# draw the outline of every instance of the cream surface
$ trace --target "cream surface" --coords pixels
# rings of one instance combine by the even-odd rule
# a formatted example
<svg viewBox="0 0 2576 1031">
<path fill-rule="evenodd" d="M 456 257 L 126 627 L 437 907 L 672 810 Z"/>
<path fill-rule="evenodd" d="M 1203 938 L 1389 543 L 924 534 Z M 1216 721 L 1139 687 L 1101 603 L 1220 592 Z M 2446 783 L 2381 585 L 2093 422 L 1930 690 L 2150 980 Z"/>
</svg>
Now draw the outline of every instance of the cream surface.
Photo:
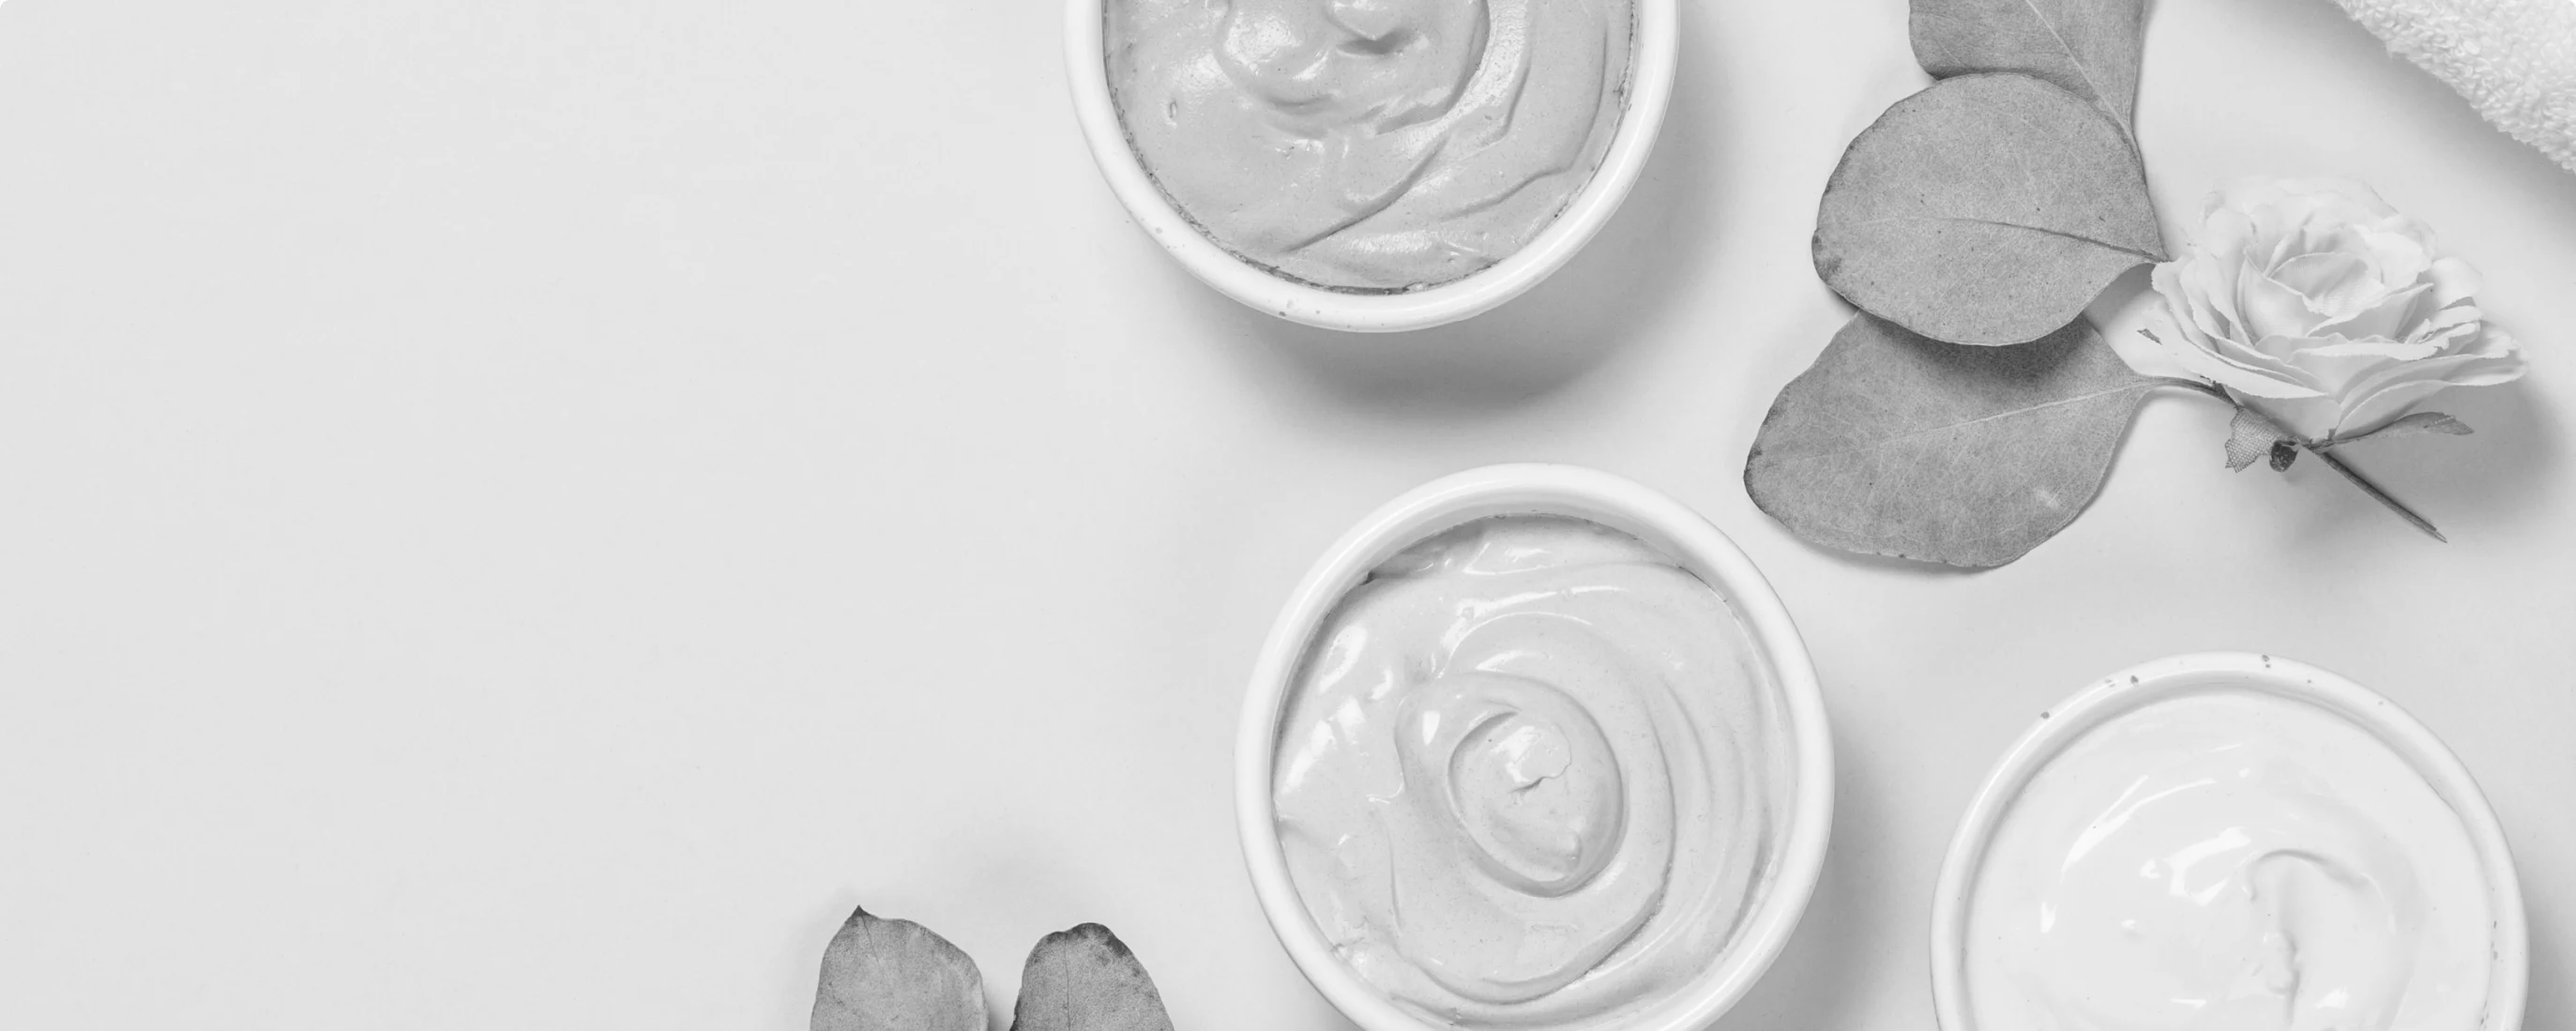
<svg viewBox="0 0 2576 1031">
<path fill-rule="evenodd" d="M 1440 283 L 1476 272 L 1520 249 L 1557 215 L 1601 163 L 1619 119 L 1632 52 L 1633 0 L 1107 0 L 1104 33 L 1110 87 L 1131 144 L 1160 188 L 1220 246 L 1279 273 L 1326 287 L 1388 291 Z"/>
<path fill-rule="evenodd" d="M 2000 823 L 1974 888 L 1965 954 L 1976 1031 L 2391 1031 L 2475 1031 L 2481 1027 L 2491 961 L 2489 886 L 2463 824 L 2412 766 L 2365 729 L 2329 711 L 2302 702 L 2248 691 L 2215 691 L 2151 703 L 2092 730 L 2039 770 Z"/>
<path fill-rule="evenodd" d="M 1742 626 L 1714 590 L 1639 540 L 1581 520 L 1530 516 L 1475 521 L 1406 550 L 1346 597 L 1316 638 L 1282 720 L 1273 789 L 1280 837 L 1294 884 L 1317 925 L 1357 975 L 1415 1011 L 1458 1027 L 1592 1027 L 1651 1006 L 1714 965 L 1769 880 L 1793 785 L 1784 705 Z"/>
</svg>

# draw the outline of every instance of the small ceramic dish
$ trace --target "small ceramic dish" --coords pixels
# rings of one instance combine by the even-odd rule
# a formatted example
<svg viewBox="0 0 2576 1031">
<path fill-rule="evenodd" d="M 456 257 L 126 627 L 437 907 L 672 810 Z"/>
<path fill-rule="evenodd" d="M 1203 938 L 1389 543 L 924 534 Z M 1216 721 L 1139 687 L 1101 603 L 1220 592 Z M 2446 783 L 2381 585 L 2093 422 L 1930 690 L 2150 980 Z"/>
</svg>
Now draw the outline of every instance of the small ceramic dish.
<svg viewBox="0 0 2576 1031">
<path fill-rule="evenodd" d="M 1403 292 L 1369 292 L 1328 289 L 1285 278 L 1236 256 L 1207 237 L 1181 213 L 1149 175 L 1130 143 L 1113 99 L 1104 48 L 1104 0 L 1067 0 L 1066 53 L 1071 90 L 1080 125 L 1103 176 L 1137 223 L 1195 277 L 1245 305 L 1303 324 L 1344 331 L 1385 332 L 1427 328 L 1477 315 L 1519 295 L 1558 269 L 1597 234 L 1632 188 L 1646 163 L 1669 102 L 1676 61 L 1675 0 L 1636 0 L 1633 62 L 1623 95 L 1624 109 L 1602 162 L 1590 179 L 1527 245 L 1490 267 L 1456 280 Z"/>
<path fill-rule="evenodd" d="M 1469 522 L 1492 516 L 1532 514 L 1577 517 L 1627 534 L 1658 550 L 1715 590 L 1731 610 L 1775 687 L 1793 754 L 1786 765 L 1794 779 L 1777 837 L 1771 881 L 1749 904 L 1736 936 L 1715 963 L 1666 1000 L 1639 1013 L 1618 1031 L 1699 1031 L 1732 1006 L 1768 968 L 1790 937 L 1813 891 L 1826 851 L 1833 796 L 1831 743 L 1820 691 L 1810 658 L 1782 603 L 1749 559 L 1705 518 L 1663 493 L 1606 473 L 1571 466 L 1524 464 L 1489 466 L 1441 478 L 1401 496 L 1361 521 L 1326 553 L 1295 590 L 1260 654 L 1247 694 L 1236 747 L 1235 783 L 1239 832 L 1256 895 L 1273 930 L 1303 974 L 1340 1012 L 1366 1031 L 1448 1031 L 1400 1007 L 1352 972 L 1318 928 L 1290 875 L 1277 827 L 1273 790 L 1278 726 L 1316 632 L 1370 572 L 1411 545 Z"/>
<path fill-rule="evenodd" d="M 2483 1022 L 2473 1031 L 2514 1031 L 2520 1026 L 2527 988 L 2527 933 L 2518 882 L 2502 830 L 2486 798 L 2459 759 L 2431 732 L 2389 700 L 2345 678 L 2310 665 L 2276 657 L 2238 653 L 2203 653 L 2166 658 L 2125 670 L 2088 687 L 2046 713 L 2008 749 L 1984 783 L 1956 830 L 1937 883 L 1930 941 L 1936 1014 L 1942 1031 L 2024 1031 L 2019 1028 L 1981 1028 L 1970 992 L 1969 925 L 1982 866 L 2005 817 L 2040 771 L 2088 733 L 2152 703 L 2209 693 L 2249 692 L 2312 706 L 2362 729 L 2411 767 L 2457 817 L 2484 877 L 2493 918 L 2493 963 Z"/>
</svg>

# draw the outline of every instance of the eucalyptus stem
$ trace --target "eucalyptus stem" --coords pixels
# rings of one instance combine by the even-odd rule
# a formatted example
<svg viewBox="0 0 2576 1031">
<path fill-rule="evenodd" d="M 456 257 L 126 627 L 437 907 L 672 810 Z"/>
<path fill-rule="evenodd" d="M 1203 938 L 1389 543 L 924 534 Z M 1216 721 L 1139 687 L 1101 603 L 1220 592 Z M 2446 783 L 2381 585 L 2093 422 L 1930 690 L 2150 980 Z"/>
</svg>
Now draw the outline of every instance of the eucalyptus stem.
<svg viewBox="0 0 2576 1031">
<path fill-rule="evenodd" d="M 2167 377 L 2154 377 L 2159 384 L 2177 387 L 2213 396 L 2252 416 L 2268 426 L 2283 439 L 2312 454 L 2359 489 L 2416 528 L 2440 542 L 2447 543 L 2447 539 L 2434 525 L 2386 492 L 2344 461 L 2328 451 L 2342 440 L 2315 441 L 2299 436 L 2264 413 L 2239 403 L 2222 388 L 2204 381 Z"/>
</svg>

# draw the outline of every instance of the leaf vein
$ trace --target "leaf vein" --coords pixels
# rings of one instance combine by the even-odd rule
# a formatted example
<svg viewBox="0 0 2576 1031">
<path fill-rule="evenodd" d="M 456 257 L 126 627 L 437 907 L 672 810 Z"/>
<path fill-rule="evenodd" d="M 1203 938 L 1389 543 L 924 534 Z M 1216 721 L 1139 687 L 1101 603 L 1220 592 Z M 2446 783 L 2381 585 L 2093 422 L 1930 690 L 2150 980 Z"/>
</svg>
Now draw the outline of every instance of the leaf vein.
<svg viewBox="0 0 2576 1031">
<path fill-rule="evenodd" d="M 2010 410 L 1963 421 L 1918 429 L 1861 442 L 1849 447 L 1781 455 L 1777 460 L 1784 464 L 1849 456 L 1883 448 L 1894 443 L 1921 437 L 1961 430 L 1981 424 L 2099 399 L 2127 392 L 2141 393 L 2151 388 L 2153 383 L 2133 383 L 2089 393 Z"/>
<path fill-rule="evenodd" d="M 2087 63 L 2066 39 L 2061 31 L 2039 8 L 2035 0 L 2024 0 L 2024 5 L 2030 10 L 2032 17 L 2042 25 L 2065 53 L 2096 99 L 2107 104 L 2111 98 L 2100 86 Z"/>
<path fill-rule="evenodd" d="M 1894 215 L 1845 223 L 1848 227 L 1859 228 L 1890 223 L 1917 222 L 1979 224 L 2026 231 L 2091 244 L 2151 261 L 2156 260 L 2157 256 L 2149 252 L 2072 232 L 2005 220 L 1963 216 L 1939 215 Z"/>
</svg>

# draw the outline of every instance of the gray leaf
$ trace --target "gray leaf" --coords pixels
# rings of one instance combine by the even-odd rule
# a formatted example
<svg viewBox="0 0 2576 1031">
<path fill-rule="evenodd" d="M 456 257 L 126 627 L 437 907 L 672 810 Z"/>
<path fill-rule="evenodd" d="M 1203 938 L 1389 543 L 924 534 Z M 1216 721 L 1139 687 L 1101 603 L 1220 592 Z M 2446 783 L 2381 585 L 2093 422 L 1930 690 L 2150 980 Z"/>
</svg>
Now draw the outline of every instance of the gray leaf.
<svg viewBox="0 0 2576 1031">
<path fill-rule="evenodd" d="M 2446 435 L 2471 435 L 2474 429 L 2455 417 L 2440 412 L 2416 412 L 2393 421 L 2367 433 L 2323 442 L 2320 447 L 2336 447 L 2362 440 L 2387 437 L 2401 437 L 2428 433 Z"/>
<path fill-rule="evenodd" d="M 1087 923 L 1042 937 L 1027 960 L 1011 1031 L 1173 1031 L 1157 988 L 1131 950 L 1103 925 Z"/>
<path fill-rule="evenodd" d="M 979 971 L 970 958 L 940 936 L 911 921 L 877 919 L 862 908 L 855 910 L 826 948 L 810 1028 L 814 1031 L 987 1031 L 989 1023 Z"/>
<path fill-rule="evenodd" d="M 2146 0 L 1913 0 L 1910 26 L 1913 49 L 1921 65 L 1936 78 L 1983 71 L 2017 71 L 2036 76 L 2100 105 L 2125 127 L 2132 121 L 2141 56 Z"/>
<path fill-rule="evenodd" d="M 1896 104 L 1854 140 L 1826 187 L 1813 244 L 1816 268 L 1828 285 L 1859 308 L 1938 340 L 1971 344 L 2013 344 L 2038 339 L 2070 323 L 2118 274 L 2163 256 L 2162 240 L 2137 154 L 2107 115 L 2061 88 L 2022 74 L 1989 73 L 1946 79 Z"/>
<path fill-rule="evenodd" d="M 1814 364 L 1786 387 L 1771 408 L 1748 459 L 1745 484 L 1757 505 L 1803 539 L 1839 549 L 1973 567 L 1994 567 L 2013 561 L 2066 526 L 2096 495 L 2132 413 L 2156 381 L 2133 373 L 2089 324 L 2079 320 L 2028 346 L 2002 349 L 1956 346 L 1928 339 L 1863 313 L 1845 325 Z"/>
<path fill-rule="evenodd" d="M 2245 408 L 2238 406 L 2230 425 L 2230 436 L 2225 445 L 2228 469 L 2239 472 L 2274 455 L 2275 445 L 2286 439 L 2275 423 Z"/>
</svg>

